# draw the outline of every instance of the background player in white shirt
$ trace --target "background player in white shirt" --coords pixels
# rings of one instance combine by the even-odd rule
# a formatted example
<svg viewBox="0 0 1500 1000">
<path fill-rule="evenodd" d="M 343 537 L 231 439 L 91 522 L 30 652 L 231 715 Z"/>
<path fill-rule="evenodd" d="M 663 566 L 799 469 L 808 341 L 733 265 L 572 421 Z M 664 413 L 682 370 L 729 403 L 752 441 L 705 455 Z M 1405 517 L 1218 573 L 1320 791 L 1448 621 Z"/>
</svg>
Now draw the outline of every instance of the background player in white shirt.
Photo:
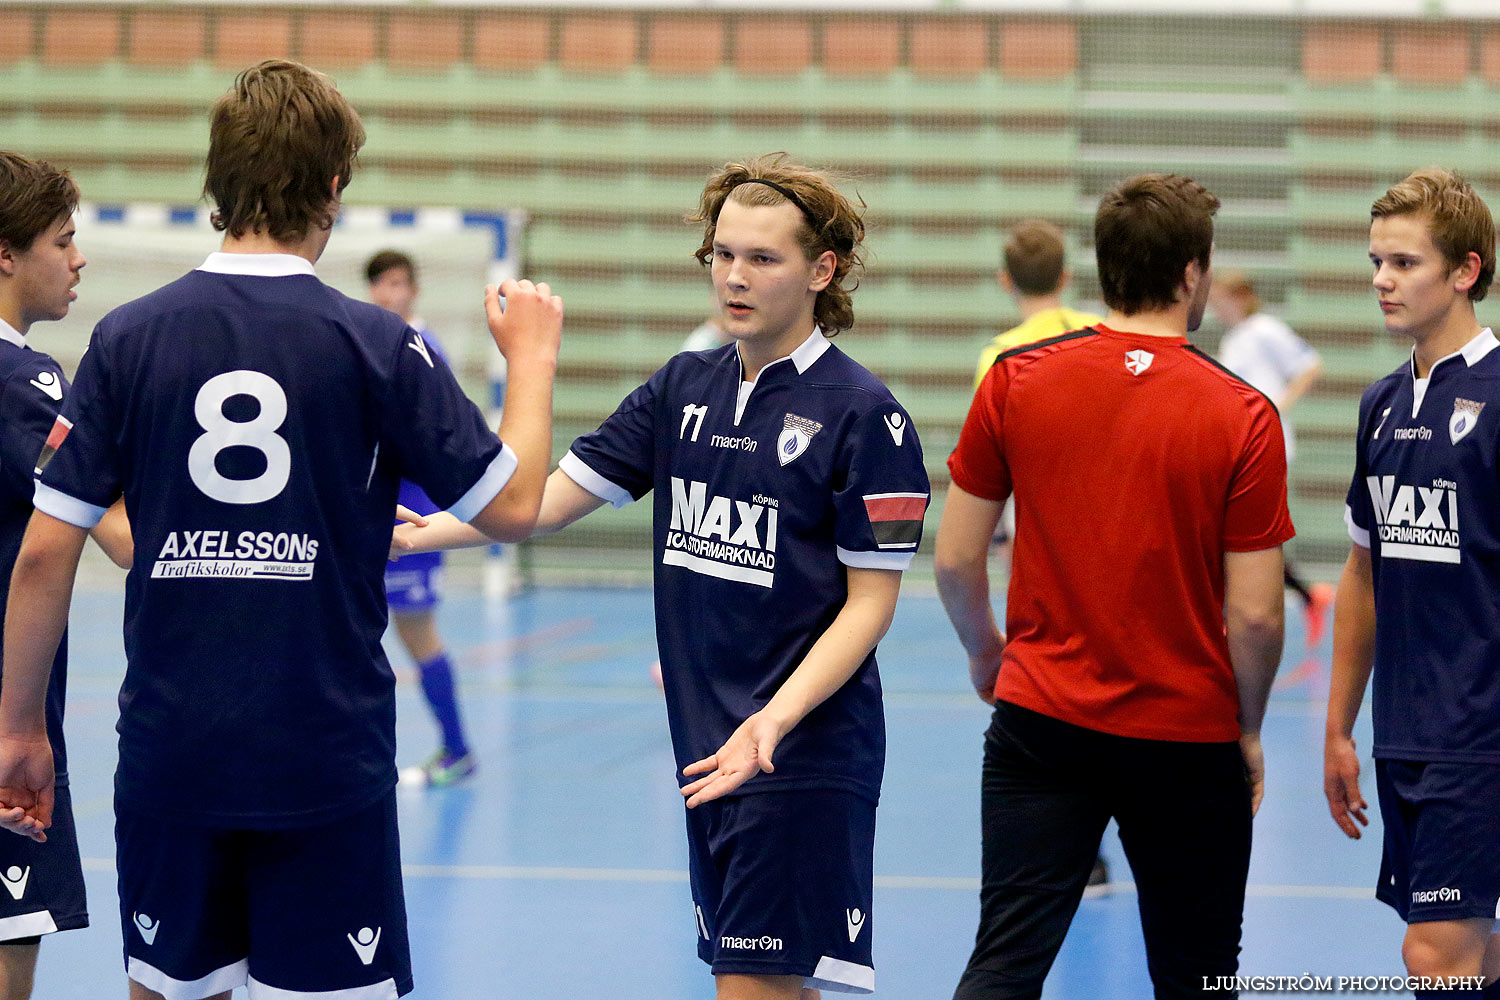
<svg viewBox="0 0 1500 1000">
<path fill-rule="evenodd" d="M 1323 372 L 1320 354 L 1281 319 L 1263 311 L 1251 280 L 1243 271 L 1230 270 L 1217 273 L 1210 294 L 1210 306 L 1226 329 L 1219 348 L 1219 360 L 1223 365 L 1266 395 L 1280 412 L 1289 468 L 1295 457 L 1295 432 L 1289 414 L 1298 401 L 1311 389 Z M 1309 653 L 1321 642 L 1334 596 L 1334 587 L 1323 583 L 1306 584 L 1289 561 L 1284 564 L 1285 581 L 1303 603 L 1305 645 Z M 1317 660 L 1311 655 L 1279 681 L 1279 687 L 1299 682 L 1317 670 Z"/>
</svg>

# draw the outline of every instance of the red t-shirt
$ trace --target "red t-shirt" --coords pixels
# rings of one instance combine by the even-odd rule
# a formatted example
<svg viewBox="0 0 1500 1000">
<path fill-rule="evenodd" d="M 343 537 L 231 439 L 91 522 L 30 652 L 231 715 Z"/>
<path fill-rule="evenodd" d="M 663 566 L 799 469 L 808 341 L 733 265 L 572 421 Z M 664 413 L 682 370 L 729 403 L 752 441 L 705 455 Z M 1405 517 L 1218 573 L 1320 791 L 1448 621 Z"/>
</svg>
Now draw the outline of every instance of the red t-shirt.
<svg viewBox="0 0 1500 1000">
<path fill-rule="evenodd" d="M 1286 462 L 1280 419 L 1268 399 L 1182 339 L 1116 332 L 1101 325 L 1004 356 L 990 369 L 977 392 L 949 465 L 954 484 L 976 497 L 999 501 L 1015 495 L 1016 532 L 1006 619 L 1007 639 L 995 697 L 1086 728 L 1137 738 L 1203 742 L 1236 741 L 1238 700 L 1224 629 L 1224 553 L 1276 547 L 1294 535 L 1286 502 Z"/>
</svg>

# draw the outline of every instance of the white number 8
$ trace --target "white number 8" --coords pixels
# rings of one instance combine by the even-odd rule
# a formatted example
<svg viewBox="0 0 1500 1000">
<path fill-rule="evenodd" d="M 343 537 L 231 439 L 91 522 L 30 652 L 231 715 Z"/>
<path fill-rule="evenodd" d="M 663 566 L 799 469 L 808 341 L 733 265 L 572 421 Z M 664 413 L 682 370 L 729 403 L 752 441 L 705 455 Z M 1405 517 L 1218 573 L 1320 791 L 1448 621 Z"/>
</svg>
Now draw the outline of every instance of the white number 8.
<svg viewBox="0 0 1500 1000">
<path fill-rule="evenodd" d="M 290 476 L 290 447 L 277 431 L 287 416 L 288 406 L 284 389 L 273 379 L 263 373 L 247 370 L 222 373 L 207 381 L 198 392 L 195 402 L 195 417 L 205 432 L 194 441 L 188 455 L 188 470 L 193 483 L 207 496 L 224 503 L 245 504 L 259 503 L 275 497 L 285 488 Z M 254 478 L 242 480 L 230 479 L 220 474 L 215 465 L 217 454 L 233 446 L 246 446 L 264 453 L 267 466 L 265 472 Z M 223 412 L 224 403 L 235 395 L 248 395 L 258 402 L 260 411 L 252 420 L 240 422 L 228 419 Z"/>
</svg>

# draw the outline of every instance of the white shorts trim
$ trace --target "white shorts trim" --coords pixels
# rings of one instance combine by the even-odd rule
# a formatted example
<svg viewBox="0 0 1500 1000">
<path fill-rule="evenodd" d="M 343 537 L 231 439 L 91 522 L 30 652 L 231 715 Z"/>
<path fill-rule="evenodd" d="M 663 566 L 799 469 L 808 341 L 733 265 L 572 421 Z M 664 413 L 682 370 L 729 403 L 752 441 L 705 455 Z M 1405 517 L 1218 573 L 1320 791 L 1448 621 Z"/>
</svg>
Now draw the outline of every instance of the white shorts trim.
<svg viewBox="0 0 1500 1000">
<path fill-rule="evenodd" d="M 858 552 L 836 547 L 836 552 L 838 560 L 847 567 L 904 571 L 908 569 L 915 555 L 915 551 L 903 552 Z M 914 551 L 916 543 L 911 543 Z"/>
<path fill-rule="evenodd" d="M 129 956 L 127 964 L 127 974 L 130 979 L 160 994 L 167 1000 L 198 1000 L 232 990 L 247 983 L 248 977 L 248 960 L 242 960 L 214 971 L 199 979 L 192 981 L 177 980 L 134 956 Z"/>
<path fill-rule="evenodd" d="M 804 984 L 806 988 L 858 994 L 867 994 L 875 991 L 874 968 L 826 956 L 822 956 L 812 976 L 806 978 Z"/>
<path fill-rule="evenodd" d="M 97 525 L 106 512 L 106 508 L 90 504 L 36 481 L 33 502 L 35 507 L 51 516 L 80 528 L 90 530 Z"/>
<path fill-rule="evenodd" d="M 559 469 L 590 493 L 611 504 L 614 508 L 619 509 L 635 501 L 634 497 L 626 490 L 607 479 L 588 466 L 574 453 L 570 451 L 559 460 Z"/>
<path fill-rule="evenodd" d="M 41 910 L 30 913 L 17 915 L 0 919 L 0 941 L 10 941 L 16 939 L 42 935 L 56 932 L 58 928 L 49 910 Z"/>
<path fill-rule="evenodd" d="M 477 482 L 455 503 L 449 509 L 449 513 L 467 524 L 497 496 L 510 480 L 518 466 L 518 456 L 509 446 L 502 443 L 502 449 Z"/>
<path fill-rule="evenodd" d="M 247 984 L 249 1000 L 398 1000 L 398 988 L 393 978 L 371 985 L 329 991 L 314 991 L 310 992 L 287 990 L 267 985 L 250 977 Z"/>
</svg>

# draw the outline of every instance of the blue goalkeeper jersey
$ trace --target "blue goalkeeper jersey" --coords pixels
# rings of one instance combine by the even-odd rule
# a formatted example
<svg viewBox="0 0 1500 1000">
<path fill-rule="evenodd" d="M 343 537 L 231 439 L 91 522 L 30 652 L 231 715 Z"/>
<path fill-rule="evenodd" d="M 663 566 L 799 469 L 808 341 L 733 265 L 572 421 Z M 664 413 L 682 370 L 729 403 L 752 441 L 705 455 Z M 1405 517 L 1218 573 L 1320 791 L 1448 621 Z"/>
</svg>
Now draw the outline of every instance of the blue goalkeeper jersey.
<svg viewBox="0 0 1500 1000">
<path fill-rule="evenodd" d="M 816 331 L 794 353 L 763 368 L 755 383 L 744 383 L 736 345 L 679 354 L 624 400 L 599 429 L 578 439 L 559 466 L 581 486 L 619 507 L 653 491 L 656 623 L 670 727 L 679 774 L 682 766 L 715 753 L 739 724 L 769 701 L 841 610 L 847 596 L 846 567 L 905 570 L 918 547 L 929 488 L 920 443 L 909 417 L 881 382 Z M 775 751 L 775 773 L 760 773 L 738 789 L 743 792 L 820 787 L 843 788 L 877 800 L 883 771 L 885 736 L 880 682 L 873 650 L 847 682 L 789 733 Z"/>
<path fill-rule="evenodd" d="M 517 463 L 421 336 L 393 314 L 324 286 L 301 257 L 219 254 L 180 280 L 109 313 L 97 326 L 65 404 L 36 491 L 38 509 L 87 528 L 123 493 L 136 544 L 125 607 L 126 673 L 120 694 L 118 800 L 134 808 L 215 825 L 271 828 L 323 823 L 371 802 L 394 785 L 394 679 L 380 642 L 387 622 L 383 577 L 399 480 L 409 477 L 458 518 L 469 520 L 505 486 Z"/>
<path fill-rule="evenodd" d="M 1459 351 L 1434 363 L 1426 379 L 1416 379 L 1412 361 L 1367 388 L 1360 405 L 1355 469 L 1347 498 L 1346 520 L 1351 539 L 1370 550 L 1376 611 L 1376 638 L 1373 683 L 1374 755 L 1379 758 L 1500 764 L 1500 463 L 1500 344 L 1488 328 Z"/>
</svg>

